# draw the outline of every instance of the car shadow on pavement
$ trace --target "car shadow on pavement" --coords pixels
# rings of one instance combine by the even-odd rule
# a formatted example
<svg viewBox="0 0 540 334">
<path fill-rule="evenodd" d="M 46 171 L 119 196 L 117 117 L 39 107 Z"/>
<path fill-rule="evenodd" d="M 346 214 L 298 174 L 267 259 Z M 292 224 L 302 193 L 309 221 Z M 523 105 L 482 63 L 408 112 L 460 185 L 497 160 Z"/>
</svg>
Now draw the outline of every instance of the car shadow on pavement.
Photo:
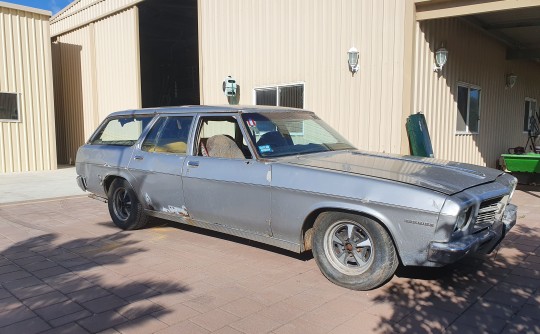
<svg viewBox="0 0 540 334">
<path fill-rule="evenodd" d="M 538 310 L 540 305 L 538 265 L 538 241 L 539 231 L 525 226 L 518 226 L 511 231 L 498 250 L 489 255 L 468 257 L 452 265 L 440 268 L 400 267 L 391 281 L 377 290 L 371 302 L 377 305 L 383 305 L 390 309 L 389 316 L 381 317 L 376 327 L 376 333 L 501 333 L 540 333 L 540 314 Z"/>
<path fill-rule="evenodd" d="M 313 256 L 311 251 L 300 253 L 293 252 L 288 250 L 251 240 L 227 234 L 198 227 L 157 218 L 152 218 L 146 227 L 147 228 L 168 227 L 199 234 L 244 245 L 264 250 L 278 254 L 294 258 L 303 261 L 307 261 L 312 260 Z"/>
<path fill-rule="evenodd" d="M 164 297 L 171 299 L 190 290 L 187 286 L 177 282 L 151 277 L 142 278 L 139 274 L 146 270 L 133 261 L 146 251 L 138 245 L 138 241 L 130 240 L 128 233 L 118 233 L 95 237 L 60 240 L 60 236 L 54 233 L 48 233 L 13 244 L 0 252 L 0 333 L 23 333 L 38 332 L 52 328 L 58 328 L 59 332 L 82 332 L 81 327 L 90 332 L 98 332 L 114 327 L 118 329 L 133 329 L 147 322 L 166 315 L 169 311 L 166 306 L 153 302 Z"/>
</svg>

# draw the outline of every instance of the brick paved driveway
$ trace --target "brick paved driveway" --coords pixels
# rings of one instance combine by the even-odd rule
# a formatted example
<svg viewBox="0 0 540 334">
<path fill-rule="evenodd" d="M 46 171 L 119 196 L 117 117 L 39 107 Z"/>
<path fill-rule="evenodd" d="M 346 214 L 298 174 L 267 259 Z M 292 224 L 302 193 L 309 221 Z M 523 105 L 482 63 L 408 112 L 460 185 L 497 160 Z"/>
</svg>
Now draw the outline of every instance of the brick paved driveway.
<svg viewBox="0 0 540 334">
<path fill-rule="evenodd" d="M 450 268 L 438 269 L 400 268 L 397 275 L 385 286 L 371 292 L 354 292 L 333 285 L 322 276 L 311 257 L 301 257 L 265 246 L 188 227 L 183 227 L 159 221 L 142 231 L 121 232 L 111 224 L 105 203 L 85 198 L 75 198 L 0 205 L 0 333 L 84 333 L 88 332 L 125 333 L 326 333 L 411 332 L 492 333 L 540 333 L 540 190 L 531 188 L 516 192 L 514 202 L 520 206 L 518 224 L 497 254 L 481 258 L 472 258 Z"/>
</svg>

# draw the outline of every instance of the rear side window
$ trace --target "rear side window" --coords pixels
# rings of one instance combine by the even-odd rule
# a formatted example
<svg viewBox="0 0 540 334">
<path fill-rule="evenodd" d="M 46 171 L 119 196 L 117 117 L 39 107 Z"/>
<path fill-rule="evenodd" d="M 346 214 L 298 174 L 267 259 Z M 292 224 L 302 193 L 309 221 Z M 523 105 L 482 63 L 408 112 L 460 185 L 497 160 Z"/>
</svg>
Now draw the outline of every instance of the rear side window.
<svg viewBox="0 0 540 334">
<path fill-rule="evenodd" d="M 128 116 L 126 117 L 122 117 L 110 119 L 107 123 L 103 125 L 93 138 L 90 144 L 97 145 L 131 146 L 135 144 L 143 131 L 150 121 L 152 120 L 153 116 L 140 116 L 138 117 Z"/>
<path fill-rule="evenodd" d="M 192 116 L 184 116 L 180 117 L 172 116 L 174 117 L 161 118 L 154 126 L 148 134 L 142 145 L 142 150 L 150 152 L 170 153 L 179 154 L 186 154 L 187 144 L 192 121 Z"/>
</svg>

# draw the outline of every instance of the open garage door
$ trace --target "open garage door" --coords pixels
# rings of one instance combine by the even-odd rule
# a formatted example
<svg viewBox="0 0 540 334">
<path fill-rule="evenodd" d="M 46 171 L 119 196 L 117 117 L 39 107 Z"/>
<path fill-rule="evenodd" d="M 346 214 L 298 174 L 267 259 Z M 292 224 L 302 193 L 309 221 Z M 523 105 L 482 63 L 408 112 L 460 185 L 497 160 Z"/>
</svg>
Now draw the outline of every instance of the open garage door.
<svg viewBox="0 0 540 334">
<path fill-rule="evenodd" d="M 142 107 L 151 107 L 196 104 L 200 104 L 199 81 L 198 38 L 198 17 L 196 0 L 148 0 L 139 4 L 139 21 Z"/>
</svg>

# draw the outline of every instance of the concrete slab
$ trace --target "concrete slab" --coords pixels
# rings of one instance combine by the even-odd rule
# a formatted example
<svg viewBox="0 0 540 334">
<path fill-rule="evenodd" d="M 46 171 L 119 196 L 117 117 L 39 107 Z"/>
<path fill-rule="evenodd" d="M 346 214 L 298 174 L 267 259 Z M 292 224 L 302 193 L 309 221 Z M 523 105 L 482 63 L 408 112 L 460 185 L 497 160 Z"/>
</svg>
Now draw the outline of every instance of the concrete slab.
<svg viewBox="0 0 540 334">
<path fill-rule="evenodd" d="M 70 196 L 83 195 L 85 194 L 77 185 L 75 180 L 76 176 L 75 167 L 65 167 L 57 170 L 50 171 L 34 172 L 14 173 L 0 174 L 0 203 L 5 203 L 26 201 Z"/>
</svg>

